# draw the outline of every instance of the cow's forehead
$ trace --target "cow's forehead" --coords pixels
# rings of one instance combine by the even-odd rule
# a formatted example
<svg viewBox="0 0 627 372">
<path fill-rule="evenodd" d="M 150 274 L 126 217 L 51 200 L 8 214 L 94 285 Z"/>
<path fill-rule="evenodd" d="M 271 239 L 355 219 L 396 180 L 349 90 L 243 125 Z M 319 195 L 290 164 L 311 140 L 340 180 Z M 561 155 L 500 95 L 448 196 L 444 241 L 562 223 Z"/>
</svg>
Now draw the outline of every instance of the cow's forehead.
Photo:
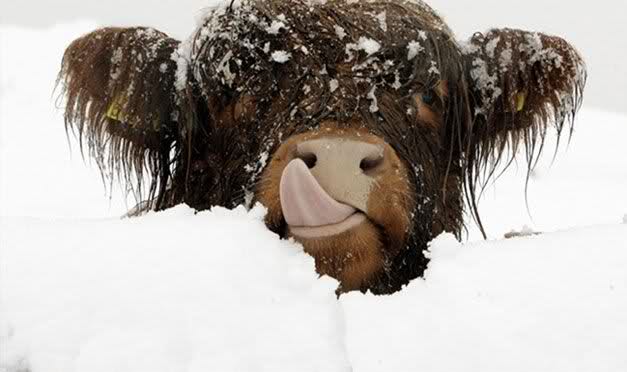
<svg viewBox="0 0 627 372">
<path fill-rule="evenodd" d="M 367 24 L 368 19 L 379 24 L 384 32 L 388 32 L 386 22 L 402 23 L 400 31 L 417 30 L 437 30 L 454 39 L 453 33 L 436 11 L 424 2 L 419 0 L 393 0 L 381 1 L 357 0 L 311 0 L 305 1 L 283 0 L 243 0 L 233 3 L 228 1 L 210 9 L 199 20 L 199 26 L 188 41 L 191 53 L 208 40 L 233 38 L 246 31 L 246 25 L 256 25 L 260 30 L 277 35 L 281 30 L 300 29 L 305 25 L 310 33 L 310 39 L 327 36 L 326 32 L 331 28 L 335 31 L 335 36 L 341 39 L 362 34 L 367 36 L 376 30 L 368 30 Z M 397 37 L 402 37 L 402 34 L 394 33 L 396 29 L 392 24 L 389 31 Z"/>
<path fill-rule="evenodd" d="M 385 78 L 391 86 L 398 86 L 411 75 L 414 80 L 437 82 L 441 67 L 438 60 L 442 55 L 441 51 L 452 44 L 452 33 L 433 9 L 421 1 L 369 1 L 339 0 L 319 1 L 245 0 L 235 4 L 225 4 L 209 11 L 194 34 L 181 48 L 188 57 L 194 77 L 205 92 L 215 91 L 215 84 L 239 91 L 248 91 L 254 86 L 267 93 L 268 83 L 302 81 L 301 77 L 315 75 L 332 90 L 344 79 L 354 78 L 358 83 L 365 82 L 371 94 L 369 84 Z M 280 76 L 269 74 L 280 69 Z M 309 89 L 308 83 L 302 89 Z"/>
</svg>

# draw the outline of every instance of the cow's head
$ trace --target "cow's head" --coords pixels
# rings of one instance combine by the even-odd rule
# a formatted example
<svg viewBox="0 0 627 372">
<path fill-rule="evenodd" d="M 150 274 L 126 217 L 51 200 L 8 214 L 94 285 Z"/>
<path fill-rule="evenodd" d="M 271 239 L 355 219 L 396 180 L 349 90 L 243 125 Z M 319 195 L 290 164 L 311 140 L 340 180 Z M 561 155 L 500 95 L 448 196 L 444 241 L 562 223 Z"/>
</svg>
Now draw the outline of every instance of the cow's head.
<svg viewBox="0 0 627 372">
<path fill-rule="evenodd" d="M 304 1 L 250 0 L 213 9 L 190 40 L 180 44 L 155 31 L 143 29 L 103 29 L 76 41 L 67 52 L 62 73 L 69 91 L 68 122 L 87 132 L 97 155 L 103 153 L 113 137 L 113 163 L 126 162 L 142 171 L 147 159 L 154 174 L 155 208 L 162 208 L 182 201 L 198 208 L 258 201 L 268 207 L 267 226 L 282 236 L 295 238 L 316 260 L 317 271 L 339 279 L 342 291 L 370 289 L 378 293 L 392 292 L 423 272 L 426 262 L 422 252 L 428 241 L 445 230 L 459 235 L 463 227 L 464 196 L 476 217 L 475 192 L 504 154 L 521 144 L 530 152 L 530 164 L 538 153 L 547 127 L 554 123 L 559 132 L 577 110 L 585 78 L 583 63 L 574 49 L 561 38 L 517 30 L 501 29 L 474 35 L 470 41 L 460 44 L 436 13 L 424 3 L 415 1 Z"/>
</svg>

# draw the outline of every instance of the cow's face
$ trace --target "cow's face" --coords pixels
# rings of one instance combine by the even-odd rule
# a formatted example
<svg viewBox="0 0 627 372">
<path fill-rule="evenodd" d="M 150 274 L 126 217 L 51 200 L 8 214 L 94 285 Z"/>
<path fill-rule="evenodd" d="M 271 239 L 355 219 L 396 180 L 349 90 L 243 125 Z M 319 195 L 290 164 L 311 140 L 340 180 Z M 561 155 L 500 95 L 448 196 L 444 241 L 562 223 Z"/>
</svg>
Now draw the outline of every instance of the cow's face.
<svg viewBox="0 0 627 372">
<path fill-rule="evenodd" d="M 523 33 L 506 30 L 479 45 L 460 46 L 438 16 L 425 3 L 408 1 L 307 3 L 264 0 L 244 2 L 242 6 L 216 10 L 192 40 L 193 77 L 206 98 L 210 130 L 237 142 L 220 149 L 219 153 L 242 150 L 238 158 L 246 158 L 255 199 L 268 207 L 267 224 L 272 231 L 299 241 L 316 260 L 317 270 L 340 280 L 340 290 L 369 289 L 382 292 L 398 289 L 399 281 L 391 280 L 409 265 L 403 279 L 420 274 L 422 251 L 428 241 L 443 231 L 459 234 L 463 227 L 463 189 L 465 176 L 468 189 L 474 192 L 482 164 L 490 162 L 490 150 L 503 151 L 504 125 L 487 125 L 486 118 L 515 127 L 516 121 L 528 119 L 550 107 L 564 106 L 557 98 L 558 89 L 549 95 L 544 85 L 531 95 L 534 85 L 520 85 L 520 79 L 537 78 L 536 83 L 544 84 L 534 68 L 559 84 L 568 58 L 575 60 L 571 49 L 563 48 L 563 56 L 556 51 L 567 45 L 559 39 L 546 39 L 557 47 L 545 52 L 535 50 L 543 41 Z M 532 95 L 537 99 L 530 117 L 519 105 Z"/>
<path fill-rule="evenodd" d="M 315 258 L 318 272 L 339 279 L 343 291 L 384 286 L 402 252 L 418 250 L 416 240 L 426 242 L 448 222 L 448 231 L 459 232 L 461 217 L 452 217 L 446 223 L 438 212 L 446 209 L 443 188 L 448 175 L 452 179 L 448 201 L 453 216 L 461 215 L 459 173 L 451 172 L 454 155 L 446 147 L 446 117 L 462 105 L 449 105 L 450 91 L 459 92 L 463 74 L 461 54 L 449 31 L 426 6 L 408 2 L 392 2 L 352 4 L 345 2 L 311 7 L 304 2 L 256 2 L 254 6 L 217 11 L 194 41 L 194 53 L 199 61 L 210 59 L 216 63 L 199 63 L 194 75 L 203 92 L 221 91 L 219 95 L 207 94 L 213 128 L 231 138 L 244 138 L 238 143 L 248 155 L 255 199 L 268 208 L 267 224 L 273 231 L 302 243 L 306 251 Z M 275 16 L 264 14 L 263 4 L 280 7 Z M 262 157 L 267 160 L 265 168 L 256 167 Z M 359 37 L 363 29 L 370 31 Z"/>
<path fill-rule="evenodd" d="M 440 190 L 434 189 L 432 185 L 440 185 L 446 172 L 449 154 L 442 151 L 440 140 L 443 135 L 445 109 L 448 98 L 447 82 L 439 81 L 431 89 L 420 83 L 406 92 L 399 92 L 393 88 L 382 95 L 377 108 L 389 117 L 384 120 L 370 112 L 370 102 L 366 101 L 368 115 L 356 114 L 341 121 L 334 114 L 312 126 L 297 120 L 282 122 L 276 119 L 267 124 L 281 128 L 278 138 L 266 139 L 275 146 L 261 156 L 269 160 L 257 178 L 254 189 L 255 200 L 268 207 L 266 222 L 269 228 L 286 238 L 293 238 L 304 246 L 305 251 L 315 258 L 318 272 L 338 279 L 341 284 L 340 290 L 371 289 L 382 284 L 382 276 L 387 276 L 398 254 L 408 249 L 409 238 L 418 235 L 427 241 L 439 225 L 435 206 L 440 202 Z M 259 110 L 257 101 L 247 97 L 226 107 L 216 120 L 221 128 L 254 126 Z M 336 105 L 349 105 L 354 96 L 343 97 L 338 90 Z M 460 195 L 454 181 L 451 200 Z M 456 231 L 456 225 L 448 231 Z"/>
<path fill-rule="evenodd" d="M 378 273 L 382 271 L 386 262 L 397 254 L 410 229 L 411 215 L 415 209 L 415 192 L 409 173 L 409 166 L 383 138 L 373 134 L 361 127 L 338 128 L 333 122 L 321 124 L 319 129 L 291 137 L 278 148 L 262 176 L 257 193 L 258 200 L 268 207 L 267 222 L 270 228 L 302 243 L 306 251 L 315 258 L 318 272 L 340 279 L 343 291 L 361 288 Z"/>
<path fill-rule="evenodd" d="M 183 44 L 149 28 L 104 28 L 74 41 L 66 52 L 60 77 L 67 92 L 66 122 L 85 139 L 99 164 L 119 170 L 127 180 L 140 182 L 151 172 L 150 205 L 159 210 L 182 202 L 201 210 L 217 205 L 231 206 L 258 201 L 268 207 L 267 226 L 285 238 L 295 238 L 315 258 L 318 271 L 339 279 L 342 292 L 356 289 L 392 293 L 423 272 L 427 261 L 422 252 L 432 238 L 444 231 L 460 234 L 463 228 L 464 196 L 471 215 L 477 219 L 476 199 L 482 184 L 493 176 L 495 167 L 520 147 L 526 148 L 530 167 L 541 150 L 547 127 L 554 123 L 559 132 L 578 109 L 585 80 L 585 67 L 577 52 L 564 39 L 520 30 L 500 29 L 475 34 L 468 43 L 460 43 L 433 10 L 419 0 L 390 0 L 374 1 L 245 0 L 227 3 L 209 12 L 193 36 Z"/>
<path fill-rule="evenodd" d="M 417 204 L 425 205 L 425 198 L 416 196 L 416 170 L 428 168 L 430 173 L 437 172 L 437 157 L 425 156 L 417 163 L 397 151 L 398 141 L 384 136 L 380 131 L 370 130 L 368 124 L 356 119 L 343 124 L 331 119 L 321 123 L 317 128 L 289 137 L 277 147 L 261 177 L 256 190 L 256 199 L 268 208 L 267 223 L 269 227 L 283 236 L 293 238 L 304 246 L 305 251 L 315 258 L 318 272 L 339 279 L 343 291 L 368 288 L 378 281 L 394 258 L 405 248 L 416 213 L 422 213 Z M 443 82 L 439 88 L 417 95 L 406 109 L 416 117 L 403 117 L 395 126 L 419 126 L 429 139 L 437 138 L 442 124 L 441 104 L 447 100 Z M 415 146 L 427 149 L 434 147 L 424 143 Z"/>
</svg>

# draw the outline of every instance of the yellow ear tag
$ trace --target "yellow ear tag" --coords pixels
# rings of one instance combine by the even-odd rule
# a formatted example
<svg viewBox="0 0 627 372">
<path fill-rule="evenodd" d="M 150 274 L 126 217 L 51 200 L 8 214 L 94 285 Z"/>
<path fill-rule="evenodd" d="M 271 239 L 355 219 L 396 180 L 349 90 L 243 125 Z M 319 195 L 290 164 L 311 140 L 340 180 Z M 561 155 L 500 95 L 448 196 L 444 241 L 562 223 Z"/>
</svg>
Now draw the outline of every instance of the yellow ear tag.
<svg viewBox="0 0 627 372">
<path fill-rule="evenodd" d="M 516 96 L 516 108 L 517 112 L 521 112 L 524 108 L 525 107 L 526 99 L 527 94 L 524 92 L 519 92 Z"/>
<path fill-rule="evenodd" d="M 119 121 L 121 122 L 125 120 L 125 118 L 122 112 L 123 103 L 124 99 L 120 96 L 117 96 L 109 106 L 106 113 L 106 117 L 113 120 Z"/>
</svg>

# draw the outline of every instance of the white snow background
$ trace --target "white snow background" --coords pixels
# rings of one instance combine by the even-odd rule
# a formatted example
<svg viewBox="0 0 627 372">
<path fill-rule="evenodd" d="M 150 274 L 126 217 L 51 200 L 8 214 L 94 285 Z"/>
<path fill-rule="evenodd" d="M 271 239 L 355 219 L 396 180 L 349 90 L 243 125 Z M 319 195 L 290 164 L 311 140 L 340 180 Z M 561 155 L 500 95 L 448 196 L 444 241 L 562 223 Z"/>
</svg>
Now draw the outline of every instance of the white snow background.
<svg viewBox="0 0 627 372">
<path fill-rule="evenodd" d="M 71 40 L 96 27 L 87 21 L 36 31 L 10 27 L 0 27 L 0 313 L 0 372 L 22 372 L 28 367 L 34 372 L 366 371 L 627 371 L 627 223 L 627 117 L 586 108 L 582 109 L 571 144 L 561 149 L 553 166 L 550 150 L 531 180 L 528 195 L 531 218 L 524 202 L 524 166 L 511 168 L 483 197 L 482 214 L 492 241 L 479 241 L 476 228 L 471 228 L 468 243 L 459 243 L 447 234 L 435 240 L 430 249 L 431 262 L 424 279 L 414 281 L 402 292 L 385 298 L 352 293 L 335 300 L 333 280 L 316 276 L 313 262 L 296 243 L 278 240 L 262 223 L 264 208 L 227 210 L 220 208 L 196 214 L 185 206 L 135 219 L 119 220 L 127 207 L 118 186 L 109 201 L 95 166 L 83 163 L 77 148 L 69 149 L 59 109 L 55 109 L 52 90 L 64 48 Z M 503 233 L 526 226 L 544 235 L 502 241 Z"/>
</svg>

